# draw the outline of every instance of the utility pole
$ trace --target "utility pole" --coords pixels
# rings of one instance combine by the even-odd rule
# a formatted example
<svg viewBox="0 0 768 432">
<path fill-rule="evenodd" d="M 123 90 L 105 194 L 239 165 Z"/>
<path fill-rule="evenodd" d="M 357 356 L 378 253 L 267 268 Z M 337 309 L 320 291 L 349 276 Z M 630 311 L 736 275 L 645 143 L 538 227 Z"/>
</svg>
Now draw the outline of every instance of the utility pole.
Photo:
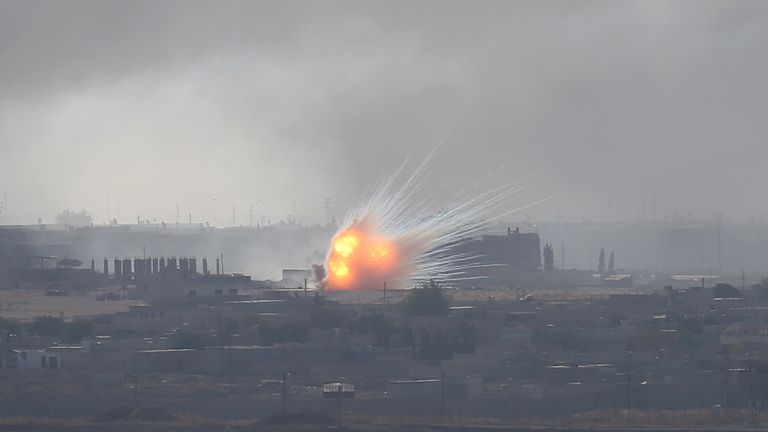
<svg viewBox="0 0 768 432">
<path fill-rule="evenodd" d="M 134 392 L 133 396 L 134 396 L 133 400 L 134 404 L 134 409 L 138 409 L 139 403 L 139 384 L 138 375 L 137 373 L 133 375 L 133 388 Z"/>
<path fill-rule="evenodd" d="M 340 395 L 336 398 L 337 420 L 337 429 L 340 430 L 342 426 L 342 422 L 341 413 L 342 415 L 341 408 L 341 397 Z"/>
<path fill-rule="evenodd" d="M 284 416 L 287 412 L 287 373 L 283 373 L 282 378 L 282 398 L 281 412 Z"/>
<path fill-rule="evenodd" d="M 331 202 L 330 198 L 326 198 L 323 202 L 323 206 L 325 211 L 325 224 L 327 225 L 331 223 Z"/>
<path fill-rule="evenodd" d="M 730 404 L 730 368 L 731 370 L 730 363 L 731 365 L 730 358 L 730 349 L 726 349 L 725 354 L 725 372 L 724 377 L 725 379 L 723 403 L 723 408 L 727 410 Z"/>
<path fill-rule="evenodd" d="M 441 372 L 441 380 L 440 385 L 441 383 L 440 405 L 440 415 L 441 417 L 445 417 L 445 411 L 446 381 L 445 372 Z"/>
<path fill-rule="evenodd" d="M 717 242 L 718 274 L 721 278 L 723 274 L 722 261 L 722 247 L 721 230 L 721 226 L 720 222 L 718 222 L 717 229 Z"/>
<path fill-rule="evenodd" d="M 383 301 L 386 306 L 387 303 L 387 283 L 385 280 L 383 283 Z"/>
<path fill-rule="evenodd" d="M 307 278 L 304 278 L 304 294 L 306 298 L 307 295 Z"/>
<path fill-rule="evenodd" d="M 562 241 L 561 246 L 561 265 L 562 270 L 565 270 L 565 243 L 566 242 Z"/>
<path fill-rule="evenodd" d="M 628 353 L 627 372 L 627 401 L 626 399 L 627 407 L 627 412 L 628 418 L 631 414 L 632 404 L 632 371 L 631 352 Z"/>
<path fill-rule="evenodd" d="M 741 287 L 742 293 L 745 289 L 745 272 L 743 269 L 741 272 Z"/>
</svg>

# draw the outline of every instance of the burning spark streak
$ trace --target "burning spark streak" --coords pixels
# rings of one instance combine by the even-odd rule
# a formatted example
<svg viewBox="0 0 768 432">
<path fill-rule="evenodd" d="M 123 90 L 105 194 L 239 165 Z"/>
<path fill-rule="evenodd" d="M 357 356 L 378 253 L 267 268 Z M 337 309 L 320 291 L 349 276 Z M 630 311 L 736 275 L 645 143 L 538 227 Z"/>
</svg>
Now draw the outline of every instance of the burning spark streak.
<svg viewBox="0 0 768 432">
<path fill-rule="evenodd" d="M 459 252 L 456 245 L 481 232 L 486 226 L 487 222 L 530 207 L 546 200 L 539 201 L 489 217 L 492 212 L 499 211 L 509 197 L 526 188 L 519 183 L 512 183 L 477 194 L 450 208 L 439 212 L 429 211 L 432 203 L 418 200 L 416 196 L 422 191 L 427 175 L 425 171 L 434 150 L 407 179 L 401 180 L 407 160 L 395 172 L 376 187 L 368 199 L 352 209 L 331 241 L 325 265 L 328 272 L 323 282 L 324 288 L 332 290 L 380 290 L 386 282 L 391 287 L 406 287 L 411 283 L 433 279 L 449 281 L 463 279 L 477 256 Z"/>
</svg>

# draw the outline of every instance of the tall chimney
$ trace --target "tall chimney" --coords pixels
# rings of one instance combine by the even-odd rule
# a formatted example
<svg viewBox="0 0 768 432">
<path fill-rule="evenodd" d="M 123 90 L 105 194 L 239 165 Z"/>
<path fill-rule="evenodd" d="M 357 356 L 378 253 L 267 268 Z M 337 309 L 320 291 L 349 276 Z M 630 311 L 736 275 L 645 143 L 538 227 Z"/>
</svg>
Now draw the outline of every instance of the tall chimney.
<svg viewBox="0 0 768 432">
<path fill-rule="evenodd" d="M 103 265 L 103 272 L 105 276 L 107 276 L 109 275 L 108 260 L 107 258 L 104 258 Z"/>
<path fill-rule="evenodd" d="M 127 258 L 123 260 L 122 268 L 124 278 L 130 278 L 133 272 L 132 267 L 132 262 L 130 258 Z"/>
<path fill-rule="evenodd" d="M 220 258 L 217 257 L 216 260 L 216 273 L 218 276 L 221 272 L 220 267 Z"/>
<path fill-rule="evenodd" d="M 208 266 L 207 259 L 208 258 L 204 257 L 202 259 L 202 266 L 203 274 L 207 275 L 208 273 L 209 275 Z"/>
</svg>

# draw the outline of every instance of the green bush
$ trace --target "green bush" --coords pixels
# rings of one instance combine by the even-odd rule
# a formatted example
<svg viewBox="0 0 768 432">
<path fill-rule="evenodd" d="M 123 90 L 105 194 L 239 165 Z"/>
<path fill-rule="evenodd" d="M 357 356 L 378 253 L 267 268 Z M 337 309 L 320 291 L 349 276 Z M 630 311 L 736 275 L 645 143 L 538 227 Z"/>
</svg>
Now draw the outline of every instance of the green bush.
<svg viewBox="0 0 768 432">
<path fill-rule="evenodd" d="M 403 312 L 407 315 L 416 316 L 426 316 L 443 315 L 448 313 L 450 309 L 450 299 L 445 294 L 442 288 L 434 281 L 431 281 L 427 284 L 413 289 L 404 300 L 402 303 Z"/>
</svg>

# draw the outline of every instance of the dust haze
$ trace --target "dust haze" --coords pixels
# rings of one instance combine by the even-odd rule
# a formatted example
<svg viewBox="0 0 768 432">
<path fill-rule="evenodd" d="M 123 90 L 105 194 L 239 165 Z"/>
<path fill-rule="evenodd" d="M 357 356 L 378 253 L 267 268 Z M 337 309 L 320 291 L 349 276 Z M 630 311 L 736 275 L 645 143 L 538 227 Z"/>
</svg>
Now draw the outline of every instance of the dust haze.
<svg viewBox="0 0 768 432">
<path fill-rule="evenodd" d="M 253 212 L 257 221 L 276 222 L 294 213 L 305 223 L 324 221 L 323 199 L 331 198 L 337 219 L 378 175 L 409 154 L 420 157 L 451 132 L 435 161 L 434 184 L 469 185 L 492 169 L 504 182 L 538 173 L 527 200 L 553 195 L 558 198 L 527 212 L 539 220 L 636 220 L 643 198 L 654 200 L 659 217 L 677 213 L 708 220 L 717 211 L 735 219 L 761 218 L 768 208 L 766 192 L 759 186 L 768 153 L 765 130 L 768 62 L 768 5 L 762 2 L 485 2 L 482 8 L 468 2 L 130 2 L 5 2 L 0 5 L 0 190 L 9 196 L 2 223 L 52 222 L 61 208 L 88 209 L 98 224 L 117 217 L 122 221 L 176 221 L 178 202 L 180 218 L 219 226 L 244 224 Z"/>
<path fill-rule="evenodd" d="M 764 187 L 768 151 L 768 1 L 724 0 L 480 0 L 263 0 L 0 0 L 0 380 L 0 430 L 71 431 L 419 431 L 559 431 L 768 430 L 768 188 Z"/>
</svg>

